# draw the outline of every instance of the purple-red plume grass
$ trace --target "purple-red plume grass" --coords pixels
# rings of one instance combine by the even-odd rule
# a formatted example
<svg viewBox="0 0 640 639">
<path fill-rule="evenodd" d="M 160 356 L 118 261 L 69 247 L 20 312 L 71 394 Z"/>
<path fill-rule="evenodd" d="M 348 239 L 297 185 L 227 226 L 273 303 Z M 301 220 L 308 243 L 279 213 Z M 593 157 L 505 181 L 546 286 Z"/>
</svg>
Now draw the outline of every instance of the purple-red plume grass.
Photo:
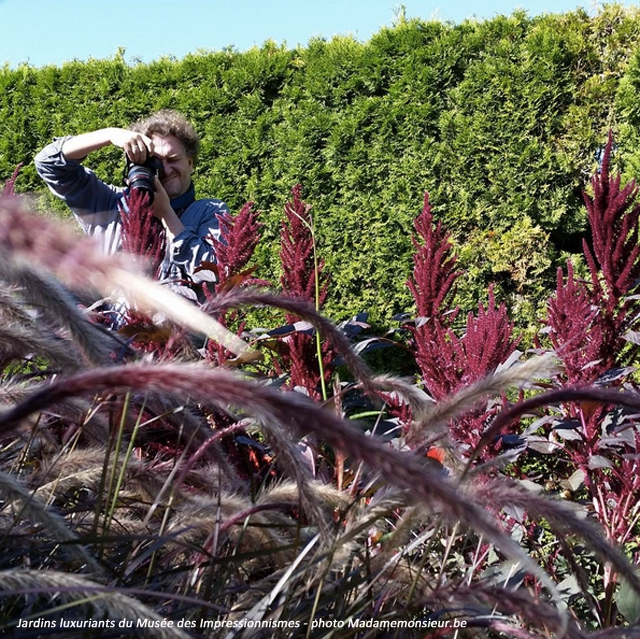
<svg viewBox="0 0 640 639">
<path fill-rule="evenodd" d="M 70 398 L 104 392 L 113 393 L 135 391 L 166 394 L 185 398 L 211 406 L 225 407 L 229 405 L 241 407 L 263 423 L 276 423 L 287 429 L 291 428 L 300 436 L 313 432 L 324 442 L 355 460 L 361 460 L 392 484 L 405 490 L 419 500 L 437 509 L 447 520 L 464 522 L 511 557 L 517 559 L 544 578 L 515 541 L 500 531 L 482 506 L 461 490 L 436 467 L 426 465 L 421 458 L 411 453 L 396 451 L 375 438 L 367 437 L 351 424 L 297 393 L 284 393 L 249 381 L 220 368 L 212 369 L 194 365 L 136 365 L 92 370 L 59 380 L 35 393 L 25 401 L 0 416 L 0 433 L 7 434 L 30 414 Z M 604 553 L 607 560 L 626 578 L 636 591 L 640 593 L 640 580 L 624 555 L 602 542 L 600 537 L 593 549 L 598 553 Z M 590 527 L 563 507 L 561 513 L 565 525 L 591 543 Z M 618 401 L 640 410 L 640 399 L 619 394 Z M 553 502 L 549 501 L 545 508 L 553 508 Z"/>
</svg>

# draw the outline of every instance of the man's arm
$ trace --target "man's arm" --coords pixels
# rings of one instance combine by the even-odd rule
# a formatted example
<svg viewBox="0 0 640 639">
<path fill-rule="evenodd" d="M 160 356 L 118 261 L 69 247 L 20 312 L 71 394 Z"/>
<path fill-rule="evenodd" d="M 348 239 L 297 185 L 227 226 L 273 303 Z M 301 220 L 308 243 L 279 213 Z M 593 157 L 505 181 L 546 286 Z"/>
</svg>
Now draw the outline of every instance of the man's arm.
<svg viewBox="0 0 640 639">
<path fill-rule="evenodd" d="M 131 161 L 135 163 L 141 163 L 145 161 L 148 155 L 153 153 L 153 141 L 141 133 L 114 127 L 110 127 L 82 134 L 69 138 L 63 145 L 62 152 L 66 159 L 73 160 L 82 160 L 93 151 L 111 145 L 116 146 L 123 149 Z"/>
</svg>

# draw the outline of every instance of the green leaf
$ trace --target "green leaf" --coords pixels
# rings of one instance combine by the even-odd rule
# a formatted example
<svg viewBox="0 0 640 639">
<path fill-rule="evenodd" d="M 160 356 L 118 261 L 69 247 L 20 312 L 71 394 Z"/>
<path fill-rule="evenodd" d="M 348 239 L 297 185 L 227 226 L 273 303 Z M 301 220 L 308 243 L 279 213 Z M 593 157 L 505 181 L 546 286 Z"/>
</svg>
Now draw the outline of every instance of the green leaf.
<svg viewBox="0 0 640 639">
<path fill-rule="evenodd" d="M 636 623 L 640 618 L 640 597 L 636 591 L 632 588 L 626 580 L 621 579 L 620 586 L 617 592 L 615 599 L 619 612 L 623 615 L 628 622 L 632 624 Z"/>
</svg>

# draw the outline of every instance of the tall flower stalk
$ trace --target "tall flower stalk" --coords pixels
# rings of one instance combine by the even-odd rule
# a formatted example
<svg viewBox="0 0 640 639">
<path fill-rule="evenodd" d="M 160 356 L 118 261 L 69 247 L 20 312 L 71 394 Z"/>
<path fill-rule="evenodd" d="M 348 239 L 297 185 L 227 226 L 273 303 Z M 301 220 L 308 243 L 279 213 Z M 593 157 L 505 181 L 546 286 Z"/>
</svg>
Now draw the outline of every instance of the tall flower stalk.
<svg viewBox="0 0 640 639">
<path fill-rule="evenodd" d="M 280 256 L 283 270 L 281 285 L 286 294 L 304 299 L 315 304 L 316 310 L 320 310 L 327 296 L 329 277 L 324 271 L 324 261 L 318 259 L 315 234 L 310 206 L 301 199 L 302 186 L 298 184 L 292 190 L 292 197 L 284 206 L 285 219 L 282 224 Z M 289 387 L 303 387 L 313 398 L 327 400 L 327 383 L 331 374 L 330 365 L 333 358 L 331 349 L 322 343 L 319 335 L 316 331 L 313 337 L 297 329 L 286 337 L 287 357 L 290 365 L 289 378 Z M 290 325 L 294 325 L 297 319 L 296 315 L 286 314 L 285 318 Z"/>
<path fill-rule="evenodd" d="M 559 269 L 556 293 L 548 302 L 547 329 L 550 341 L 564 368 L 556 380 L 559 387 L 597 384 L 621 388 L 629 383 L 628 375 L 633 369 L 625 367 L 627 338 L 634 341 L 634 330 L 640 308 L 637 296 L 631 295 L 640 275 L 639 221 L 640 207 L 636 201 L 638 190 L 634 180 L 621 188 L 621 174 L 611 175 L 610 168 L 613 140 L 610 133 L 600 169 L 591 179 L 592 195 L 584 194 L 592 240 L 582 244 L 589 275 L 588 281 L 578 281 L 571 260 L 567 265 L 566 281 Z M 572 476 L 584 484 L 596 516 L 603 526 L 609 539 L 619 544 L 627 544 L 640 518 L 640 466 L 638 459 L 640 448 L 637 419 L 614 410 L 612 405 L 570 401 L 563 404 L 561 416 L 549 436 L 556 440 L 556 446 L 571 463 Z M 615 616 L 613 603 L 617 580 L 614 572 L 604 569 L 604 600 L 597 606 L 603 625 L 613 624 Z"/>
<path fill-rule="evenodd" d="M 206 299 L 210 301 L 217 295 L 237 286 L 259 285 L 268 283 L 253 277 L 254 269 L 248 267 L 260 238 L 260 230 L 263 225 L 258 221 L 259 213 L 255 210 L 253 202 L 247 202 L 237 214 L 223 213 L 218 216 L 220 237 L 211 239 L 216 257 L 215 271 L 217 280 L 211 291 L 206 284 L 204 291 Z M 207 358 L 213 363 L 220 365 L 232 357 L 231 353 L 217 342 L 211 340 L 207 342 L 206 352 Z M 230 312 L 225 309 L 219 309 L 216 315 L 219 322 L 227 327 L 232 322 L 237 321 L 239 317 L 236 311 Z M 245 322 L 241 322 L 238 331 L 243 331 Z"/>
<path fill-rule="evenodd" d="M 158 277 L 160 267 L 165 255 L 166 235 L 161 223 L 154 215 L 148 196 L 145 192 L 137 189 L 133 189 L 124 197 L 124 203 L 120 210 L 122 225 L 122 247 L 123 251 L 132 255 L 139 259 L 144 270 L 154 277 Z"/>
<path fill-rule="evenodd" d="M 15 195 L 15 183 L 23 164 L 21 161 L 16 167 L 13 172 L 11 176 L 4 185 L 2 191 L 0 192 L 0 196 L 5 197 L 11 197 Z"/>
<path fill-rule="evenodd" d="M 424 387 L 437 402 L 452 395 L 465 386 L 470 385 L 489 375 L 514 352 L 519 340 L 513 338 L 513 323 L 509 321 L 505 305 L 496 306 L 493 288 L 489 288 L 489 300 L 486 308 L 480 303 L 476 315 L 469 312 L 463 336 L 458 336 L 454 324 L 459 314 L 458 309 L 450 309 L 456 282 L 461 273 L 455 270 L 456 260 L 450 238 L 440 222 L 434 223 L 429 200 L 426 193 L 422 212 L 415 220 L 414 226 L 417 236 L 412 239 L 415 248 L 413 273 L 407 284 L 413 295 L 418 313 L 415 325 L 411 327 L 412 344 Z M 499 408 L 476 408 L 451 424 L 451 432 L 455 439 L 468 450 L 473 450 L 480 440 L 483 431 Z"/>
<path fill-rule="evenodd" d="M 123 252 L 130 254 L 141 269 L 155 279 L 159 279 L 161 266 L 166 250 L 166 235 L 161 223 L 154 215 L 148 194 L 141 190 L 131 189 L 125 196 L 120 207 L 120 215 L 122 223 L 122 234 L 121 239 Z M 123 313 L 125 324 L 121 329 L 127 336 L 131 337 L 138 346 L 148 351 L 167 355 L 171 352 L 172 332 L 170 328 L 157 326 L 151 317 L 137 308 L 134 300 L 127 300 Z"/>
</svg>

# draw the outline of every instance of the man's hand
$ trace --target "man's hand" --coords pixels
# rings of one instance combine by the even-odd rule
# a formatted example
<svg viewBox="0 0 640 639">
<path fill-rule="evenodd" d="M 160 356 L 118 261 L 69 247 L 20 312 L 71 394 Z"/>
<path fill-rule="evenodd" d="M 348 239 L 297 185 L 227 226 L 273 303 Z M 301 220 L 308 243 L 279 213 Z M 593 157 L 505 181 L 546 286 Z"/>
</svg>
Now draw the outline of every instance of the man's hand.
<svg viewBox="0 0 640 639">
<path fill-rule="evenodd" d="M 153 206 L 154 215 L 161 221 L 171 239 L 179 234 L 185 228 L 179 218 L 171 207 L 170 198 L 156 175 L 154 178 L 154 190 L 155 192 Z"/>
<path fill-rule="evenodd" d="M 153 206 L 154 214 L 158 219 L 163 220 L 169 210 L 173 212 L 170 202 L 170 199 L 166 191 L 162 185 L 158 177 L 154 175 L 154 199 Z"/>
<path fill-rule="evenodd" d="M 131 131 L 127 129 L 120 129 L 114 128 L 110 137 L 110 143 L 123 149 L 130 161 L 136 164 L 141 164 L 145 162 L 148 156 L 153 154 L 154 150 L 154 143 L 149 137 L 138 132 Z"/>
</svg>

